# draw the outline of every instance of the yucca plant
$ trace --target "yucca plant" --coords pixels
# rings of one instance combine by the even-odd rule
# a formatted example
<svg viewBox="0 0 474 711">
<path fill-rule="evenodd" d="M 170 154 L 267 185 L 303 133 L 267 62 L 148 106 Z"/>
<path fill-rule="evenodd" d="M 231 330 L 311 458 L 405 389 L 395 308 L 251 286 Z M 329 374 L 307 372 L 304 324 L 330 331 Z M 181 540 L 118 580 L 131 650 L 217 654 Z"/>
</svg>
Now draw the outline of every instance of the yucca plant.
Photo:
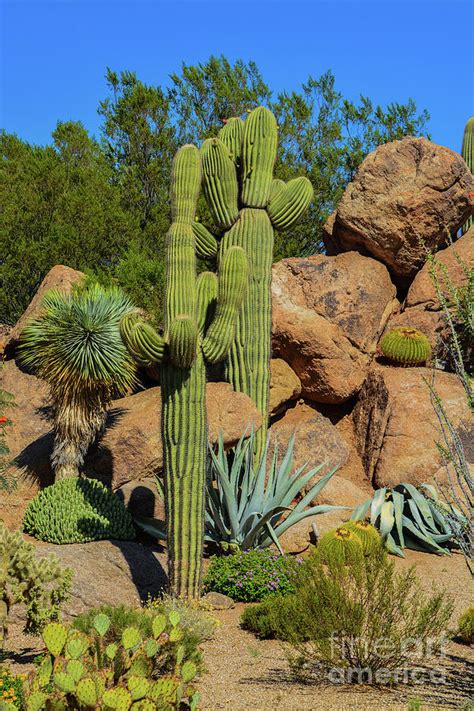
<svg viewBox="0 0 474 711">
<path fill-rule="evenodd" d="M 330 505 L 309 506 L 335 473 L 336 468 L 324 475 L 302 496 L 302 491 L 321 469 L 323 464 L 306 471 L 305 464 L 293 472 L 293 455 L 295 436 L 291 437 L 282 462 L 278 464 L 278 447 L 275 446 L 273 456 L 268 464 L 269 438 L 258 466 L 253 466 L 254 436 L 253 432 L 248 438 L 242 437 L 230 455 L 225 451 L 223 439 L 219 438 L 216 452 L 211 448 L 208 475 L 208 493 L 206 513 L 206 536 L 208 540 L 233 549 L 247 550 L 253 548 L 265 548 L 274 543 L 282 554 L 279 539 L 284 532 L 306 517 L 345 507 Z M 292 503 L 299 498 L 292 508 Z"/>
<path fill-rule="evenodd" d="M 47 292 L 42 303 L 41 315 L 26 326 L 21 335 L 20 357 L 23 364 L 49 384 L 54 414 L 55 439 L 51 460 L 56 480 L 71 476 L 78 476 L 87 451 L 105 425 L 106 411 L 113 397 L 123 395 L 135 380 L 135 366 L 122 341 L 119 329 L 120 319 L 126 314 L 133 312 L 134 308 L 128 297 L 115 287 L 107 288 L 95 284 L 74 290 L 70 296 L 56 290 Z"/>
<path fill-rule="evenodd" d="M 370 523 L 378 529 L 387 551 L 400 557 L 404 557 L 403 548 L 441 554 L 449 554 L 449 544 L 454 545 L 454 532 L 449 520 L 454 515 L 460 524 L 468 522 L 454 506 L 442 503 L 438 499 L 434 488 L 426 484 L 422 485 L 431 496 L 425 496 L 414 486 L 408 483 L 402 483 L 392 488 L 384 487 L 376 490 L 374 496 L 355 509 L 351 517 L 352 521 L 363 520 L 370 513 Z"/>
</svg>

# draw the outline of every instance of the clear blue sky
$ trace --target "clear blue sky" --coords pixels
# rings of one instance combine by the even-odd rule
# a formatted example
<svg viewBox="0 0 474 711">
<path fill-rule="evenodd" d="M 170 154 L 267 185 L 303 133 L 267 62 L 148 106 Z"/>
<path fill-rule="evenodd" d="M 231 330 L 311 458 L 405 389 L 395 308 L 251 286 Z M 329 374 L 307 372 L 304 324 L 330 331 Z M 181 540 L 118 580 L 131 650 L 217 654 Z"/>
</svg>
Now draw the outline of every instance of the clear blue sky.
<svg viewBox="0 0 474 711">
<path fill-rule="evenodd" d="M 430 128 L 433 140 L 459 151 L 465 120 L 474 113 L 473 2 L 469 0 L 404 0 L 300 2 L 296 0 L 225 0 L 205 2 L 126 0 L 107 1 L 95 0 L 1 0 L 1 87 L 0 126 L 33 143 L 46 143 L 58 120 L 81 120 L 90 131 L 98 135 L 100 121 L 96 111 L 99 100 L 107 95 L 104 77 L 106 65 L 115 70 L 131 69 L 145 82 L 167 84 L 169 74 L 180 69 L 181 63 L 202 63 L 212 54 L 224 54 L 230 59 L 255 60 L 273 91 L 298 88 L 308 75 L 318 76 L 329 68 L 335 73 L 337 88 L 353 100 L 363 93 L 382 105 L 393 100 L 403 102 L 412 96 L 420 109 L 427 108 L 431 114 Z"/>
</svg>

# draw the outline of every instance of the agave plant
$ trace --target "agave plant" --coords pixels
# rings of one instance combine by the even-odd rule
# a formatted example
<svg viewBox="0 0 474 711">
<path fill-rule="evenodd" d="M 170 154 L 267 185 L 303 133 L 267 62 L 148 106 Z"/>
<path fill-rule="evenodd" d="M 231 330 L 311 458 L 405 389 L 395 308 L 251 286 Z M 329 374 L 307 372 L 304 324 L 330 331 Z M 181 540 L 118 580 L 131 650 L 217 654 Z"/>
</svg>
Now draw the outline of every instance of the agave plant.
<svg viewBox="0 0 474 711">
<path fill-rule="evenodd" d="M 226 453 L 222 436 L 218 440 L 217 451 L 210 447 L 204 541 L 218 545 L 224 550 L 234 551 L 268 547 L 274 542 L 281 554 L 283 552 L 279 539 L 284 532 L 306 517 L 337 509 L 348 509 L 344 506 L 326 505 L 308 506 L 336 472 L 335 468 L 323 476 L 302 496 L 302 491 L 313 477 L 320 471 L 324 463 L 305 472 L 306 464 L 292 473 L 292 465 L 295 436 L 291 436 L 285 455 L 278 465 L 278 446 L 274 451 L 270 464 L 267 466 L 269 439 L 266 444 L 265 453 L 255 471 L 253 463 L 254 433 L 247 438 L 245 434 L 231 453 Z M 162 540 L 166 539 L 164 523 L 156 519 L 134 516 L 136 524 L 152 536 Z M 158 479 L 158 488 L 163 495 L 161 484 Z M 298 503 L 291 507 L 296 498 Z"/>
<path fill-rule="evenodd" d="M 441 554 L 449 554 L 448 544 L 454 545 L 454 532 L 449 519 L 453 516 L 461 523 L 464 517 L 455 507 L 439 503 L 435 488 L 425 484 L 421 487 L 431 494 L 427 498 L 414 485 L 402 483 L 391 489 L 386 487 L 378 489 L 373 496 L 354 510 L 351 519 L 356 521 L 364 519 L 370 511 L 370 523 L 377 528 L 388 551 L 400 557 L 404 557 L 403 548 Z"/>
<path fill-rule="evenodd" d="M 330 505 L 317 505 L 308 507 L 335 473 L 336 468 L 324 475 L 302 496 L 301 492 L 321 469 L 323 464 L 306 471 L 306 464 L 292 473 L 293 452 L 295 436 L 291 437 L 282 461 L 278 464 L 278 449 L 276 445 L 271 460 L 267 465 L 269 438 L 263 456 L 255 470 L 252 463 L 254 443 L 254 433 L 247 438 L 242 437 L 230 456 L 226 453 L 222 437 L 219 438 L 216 453 L 211 447 L 208 476 L 208 492 L 206 514 L 206 539 L 222 546 L 244 550 L 252 548 L 264 548 L 274 543 L 282 554 L 279 539 L 284 532 L 306 517 L 345 507 Z M 299 497 L 294 507 L 290 505 Z"/>
<path fill-rule="evenodd" d="M 42 302 L 41 315 L 26 326 L 21 335 L 20 356 L 22 363 L 49 384 L 54 414 L 55 439 L 51 460 L 56 480 L 71 476 L 78 476 L 87 451 L 105 425 L 106 410 L 113 397 L 123 394 L 135 381 L 135 365 L 122 342 L 119 330 L 120 318 L 134 310 L 131 301 L 117 288 L 103 288 L 96 284 L 75 290 L 70 296 L 56 290 L 48 291 Z"/>
</svg>

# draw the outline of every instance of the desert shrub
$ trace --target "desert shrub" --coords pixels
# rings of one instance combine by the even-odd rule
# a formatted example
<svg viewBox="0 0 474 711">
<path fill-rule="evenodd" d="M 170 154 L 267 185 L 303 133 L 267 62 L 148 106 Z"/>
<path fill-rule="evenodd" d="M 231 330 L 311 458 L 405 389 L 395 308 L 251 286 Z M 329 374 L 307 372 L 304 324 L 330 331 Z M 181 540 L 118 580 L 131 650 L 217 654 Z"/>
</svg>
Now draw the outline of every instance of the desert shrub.
<svg viewBox="0 0 474 711">
<path fill-rule="evenodd" d="M 99 613 L 94 617 L 89 634 L 79 631 L 75 627 L 53 623 L 44 628 L 43 637 L 46 653 L 37 669 L 32 673 L 26 686 L 27 708 L 81 708 L 85 707 L 125 709 L 140 701 L 138 708 L 152 708 L 173 709 L 196 708 L 198 695 L 191 683 L 198 671 L 196 661 L 200 654 L 195 648 L 189 654 L 182 643 L 184 634 L 178 613 L 172 612 L 167 616 L 161 613 L 150 615 L 151 625 L 150 634 L 143 634 L 137 626 L 126 626 L 119 635 L 111 631 L 111 620 L 105 613 Z"/>
<path fill-rule="evenodd" d="M 11 476 L 7 475 L 7 471 L 10 464 L 10 451 L 6 441 L 6 436 L 7 430 L 13 423 L 6 413 L 15 406 L 14 395 L 0 388 L 0 490 L 5 490 L 9 491 L 13 488 L 15 483 Z"/>
<path fill-rule="evenodd" d="M 14 675 L 6 668 L 0 668 L 0 709 L 3 711 L 3 709 L 23 709 L 23 677 L 21 676 Z"/>
<path fill-rule="evenodd" d="M 241 551 L 227 556 L 213 556 L 210 566 L 204 578 L 204 591 L 213 591 L 225 594 L 237 601 L 249 602 L 262 600 L 269 595 L 289 593 L 293 591 L 292 579 L 303 560 L 283 555 L 275 554 L 268 550 Z"/>
<path fill-rule="evenodd" d="M 347 565 L 341 563 L 340 556 L 329 557 L 326 550 L 324 565 L 316 549 L 305 561 L 294 580 L 295 592 L 286 598 L 270 598 L 244 614 L 243 624 L 262 636 L 275 636 L 289 643 L 291 666 L 300 673 L 320 673 L 333 680 L 351 682 L 385 683 L 394 680 L 397 671 L 417 658 L 422 658 L 437 648 L 452 611 L 452 604 L 443 593 L 424 594 L 413 568 L 397 574 L 392 563 L 381 546 L 378 551 L 366 556 L 356 557 Z"/>
<path fill-rule="evenodd" d="M 10 532 L 0 520 L 0 642 L 7 635 L 10 612 L 13 605 L 17 603 L 26 605 L 26 631 L 34 632 L 47 622 L 57 617 L 62 604 L 68 597 L 72 573 L 70 569 L 62 568 L 56 555 L 41 559 L 37 557 L 34 547 L 31 543 L 24 541 L 20 532 Z"/>
<path fill-rule="evenodd" d="M 474 644 L 474 605 L 465 611 L 461 616 L 459 620 L 458 627 L 458 636 L 464 644 Z"/>
<path fill-rule="evenodd" d="M 206 610 L 204 610 L 201 602 L 191 599 L 187 600 L 169 595 L 165 595 L 162 597 L 148 600 L 146 607 L 154 612 L 159 611 L 168 615 L 173 611 L 179 613 L 181 620 L 181 624 L 187 635 L 198 644 L 206 640 L 212 639 L 218 622 L 216 618 Z"/>
<path fill-rule="evenodd" d="M 24 530 L 41 540 L 59 544 L 87 542 L 104 539 L 132 540 L 136 537 L 132 518 L 121 500 L 98 480 L 67 477 L 44 489 L 28 504 L 23 521 Z"/>
</svg>

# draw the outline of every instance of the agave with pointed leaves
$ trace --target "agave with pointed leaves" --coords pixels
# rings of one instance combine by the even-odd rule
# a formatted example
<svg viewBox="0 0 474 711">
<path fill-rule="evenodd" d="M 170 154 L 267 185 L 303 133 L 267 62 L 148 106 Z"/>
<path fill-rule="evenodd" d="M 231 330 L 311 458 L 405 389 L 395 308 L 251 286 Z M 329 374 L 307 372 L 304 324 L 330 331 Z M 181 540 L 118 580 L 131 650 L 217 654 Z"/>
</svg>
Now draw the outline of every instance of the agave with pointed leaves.
<svg viewBox="0 0 474 711">
<path fill-rule="evenodd" d="M 392 488 L 383 487 L 375 491 L 374 496 L 355 509 L 351 517 L 352 521 L 363 520 L 370 513 L 370 523 L 377 528 L 388 551 L 400 557 L 404 557 L 403 548 L 440 554 L 450 554 L 449 547 L 455 545 L 453 528 L 450 524 L 450 516 L 455 516 L 460 522 L 463 514 L 453 507 L 446 504 L 446 511 L 439 504 L 434 488 L 426 484 L 419 488 L 425 488 L 431 496 L 426 496 L 411 484 L 402 483 Z"/>
<path fill-rule="evenodd" d="M 254 433 L 247 438 L 245 434 L 230 454 L 225 451 L 223 437 L 219 437 L 216 451 L 210 447 L 205 525 L 205 541 L 219 545 L 222 549 L 233 552 L 255 548 L 265 548 L 274 543 L 279 551 L 283 553 L 279 539 L 284 532 L 306 517 L 337 509 L 348 509 L 344 506 L 328 505 L 309 506 L 336 472 L 335 468 L 320 478 L 305 494 L 301 493 L 325 464 L 306 471 L 306 464 L 293 472 L 292 467 L 295 436 L 291 437 L 282 461 L 278 465 L 278 446 L 274 451 L 271 461 L 267 464 L 269 439 L 266 444 L 264 455 L 255 470 L 253 463 Z M 135 515 L 137 525 L 151 535 L 162 540 L 166 538 L 163 521 Z M 295 499 L 299 499 L 295 505 L 291 506 Z"/>
<path fill-rule="evenodd" d="M 282 461 L 278 464 L 278 449 L 276 445 L 270 463 L 267 458 L 269 445 L 268 438 L 263 456 L 259 464 L 254 468 L 252 458 L 254 434 L 247 438 L 242 437 L 230 456 L 226 453 L 222 436 L 218 440 L 217 450 L 210 449 L 208 477 L 208 495 L 206 513 L 206 536 L 209 541 L 243 550 L 269 547 L 273 542 L 282 553 L 279 539 L 284 532 L 306 517 L 345 507 L 330 505 L 309 505 L 335 473 L 336 468 L 324 475 L 305 493 L 301 493 L 324 465 L 307 470 L 305 465 L 292 472 L 292 466 L 295 435 L 291 437 Z M 297 497 L 301 497 L 293 508 L 292 504 Z"/>
<path fill-rule="evenodd" d="M 102 288 L 98 284 L 78 289 L 69 295 L 56 290 L 47 291 L 42 303 L 40 316 L 29 323 L 21 333 L 20 354 L 21 362 L 49 384 L 54 414 L 55 439 L 51 459 L 56 480 L 78 475 L 86 453 L 105 423 L 106 409 L 114 396 L 123 395 L 135 380 L 135 366 L 122 341 L 119 329 L 120 320 L 126 314 L 133 312 L 134 308 L 128 297 L 116 288 Z"/>
</svg>

